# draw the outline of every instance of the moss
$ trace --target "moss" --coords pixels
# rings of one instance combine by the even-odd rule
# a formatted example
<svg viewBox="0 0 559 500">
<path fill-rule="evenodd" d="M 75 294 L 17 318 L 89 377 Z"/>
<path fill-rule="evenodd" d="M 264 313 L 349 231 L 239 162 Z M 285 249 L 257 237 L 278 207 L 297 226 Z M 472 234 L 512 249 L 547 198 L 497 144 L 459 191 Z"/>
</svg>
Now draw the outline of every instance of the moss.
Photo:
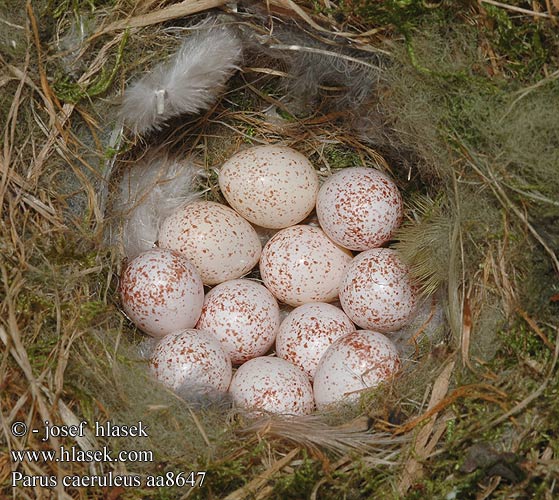
<svg viewBox="0 0 559 500">
<path fill-rule="evenodd" d="M 35 374 L 39 374 L 46 368 L 48 363 L 53 361 L 52 356 L 56 350 L 59 339 L 56 335 L 49 336 L 47 335 L 43 335 L 38 337 L 31 347 L 27 349 L 28 357 Z"/>
<path fill-rule="evenodd" d="M 544 69 L 547 64 L 557 64 L 557 49 L 559 42 L 559 38 L 556 31 L 546 22 L 530 22 L 526 19 L 512 15 L 504 9 L 491 5 L 485 5 L 484 10 L 487 16 L 484 32 L 499 56 L 505 61 L 501 62 L 510 76 L 524 80 L 538 79 L 544 77 Z"/>
<path fill-rule="evenodd" d="M 57 97 L 64 102 L 75 104 L 84 99 L 90 99 L 105 94 L 112 84 L 119 70 L 122 63 L 122 57 L 128 38 L 128 33 L 125 33 L 120 43 L 116 49 L 115 60 L 110 70 L 107 70 L 106 65 L 103 65 L 101 72 L 94 80 L 85 87 L 72 79 L 70 75 L 64 74 L 60 75 L 53 84 L 53 89 Z"/>
<path fill-rule="evenodd" d="M 326 164 L 330 167 L 332 171 L 345 168 L 363 166 L 362 160 L 354 149 L 340 144 L 326 144 L 322 153 L 325 159 Z"/>
<path fill-rule="evenodd" d="M 26 15 L 21 3 L 16 0 L 7 0 L 0 4 L 0 51 L 10 63 L 24 60 L 27 49 L 26 28 Z M 2 101 L 10 97 L 14 93 L 8 92 L 4 88 L 2 93 L 4 98 Z M 1 106 L 1 109 L 5 106 Z"/>
<path fill-rule="evenodd" d="M 534 21 L 530 16 L 519 16 L 508 10 L 494 5 L 484 4 L 479 7 L 469 0 L 428 2 L 421 0 L 404 0 L 372 1 L 359 0 L 338 2 L 335 8 L 328 9 L 319 2 L 314 3 L 315 11 L 334 16 L 339 22 L 351 24 L 357 22 L 363 22 L 370 26 L 378 26 L 384 29 L 390 28 L 406 37 L 410 57 L 414 59 L 414 46 L 411 42 L 415 36 L 434 26 L 444 29 L 453 29 L 453 27 L 471 25 L 474 18 L 477 23 L 475 30 L 480 32 L 483 39 L 487 40 L 503 73 L 507 76 L 525 81 L 544 78 L 549 65 L 557 67 L 558 59 L 559 35 L 551 22 L 547 20 Z M 512 5 L 527 8 L 522 1 L 513 1 Z"/>
<path fill-rule="evenodd" d="M 504 361 L 503 369 L 512 369 L 520 365 L 524 365 L 524 371 L 530 373 L 530 367 L 525 363 L 529 360 L 534 361 L 543 369 L 551 361 L 552 355 L 550 349 L 544 346 L 542 339 L 521 320 L 519 318 L 518 322 L 507 329 L 502 329 L 499 333 L 500 347 L 502 358 Z M 543 332 L 549 337 L 553 338 L 551 329 L 543 327 Z M 531 376 L 535 375 L 532 371 Z"/>
<path fill-rule="evenodd" d="M 428 19 L 432 22 L 438 22 L 455 12 L 468 2 L 454 2 L 446 1 L 431 3 L 420 0 L 390 0 L 384 1 L 376 0 L 370 1 L 364 0 L 336 2 L 335 8 L 327 8 L 320 2 L 314 2 L 314 7 L 317 12 L 331 15 L 340 22 L 347 22 L 358 21 L 367 25 L 380 26 L 384 28 L 391 27 L 402 33 Z"/>
<path fill-rule="evenodd" d="M 275 498 L 281 498 L 297 500 L 303 498 L 309 498 L 317 481 L 321 478 L 321 468 L 319 463 L 315 460 L 311 459 L 304 453 L 301 462 L 294 469 L 292 473 L 281 477 L 275 481 L 272 495 Z"/>
</svg>

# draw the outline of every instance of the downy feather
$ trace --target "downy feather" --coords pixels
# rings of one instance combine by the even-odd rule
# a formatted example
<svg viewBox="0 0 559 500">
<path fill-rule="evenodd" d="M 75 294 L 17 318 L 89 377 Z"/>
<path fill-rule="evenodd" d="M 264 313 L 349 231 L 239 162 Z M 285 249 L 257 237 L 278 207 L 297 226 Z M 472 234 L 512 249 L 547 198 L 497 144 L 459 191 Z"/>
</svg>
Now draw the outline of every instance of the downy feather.
<svg viewBox="0 0 559 500">
<path fill-rule="evenodd" d="M 119 189 L 114 204 L 114 212 L 122 220 L 120 238 L 126 256 L 131 259 L 143 252 L 154 247 L 158 237 L 159 228 L 164 219 L 180 206 L 198 199 L 202 195 L 196 189 L 197 182 L 200 172 L 189 159 L 176 159 L 161 153 L 157 153 L 147 157 L 137 164 L 125 171 L 119 185 Z"/>
<path fill-rule="evenodd" d="M 210 107 L 228 79 L 237 68 L 242 56 L 242 44 L 235 31 L 229 28 L 215 26 L 206 31 L 195 32 L 185 40 L 179 50 L 168 62 L 158 65 L 149 73 L 128 87 L 124 93 L 120 116 L 127 127 L 137 134 L 144 134 L 150 131 L 160 129 L 165 122 L 171 118 L 185 114 L 195 114 Z"/>
</svg>

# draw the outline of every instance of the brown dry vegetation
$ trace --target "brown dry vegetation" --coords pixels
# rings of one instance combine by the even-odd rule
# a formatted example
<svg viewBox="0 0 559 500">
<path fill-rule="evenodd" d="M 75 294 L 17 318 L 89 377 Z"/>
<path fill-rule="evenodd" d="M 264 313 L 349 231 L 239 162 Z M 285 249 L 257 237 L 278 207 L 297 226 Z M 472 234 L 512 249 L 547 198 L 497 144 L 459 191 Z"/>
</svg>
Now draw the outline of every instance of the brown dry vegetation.
<svg viewBox="0 0 559 500">
<path fill-rule="evenodd" d="M 559 287 L 557 279 L 559 238 L 558 4 L 554 0 L 494 2 L 333 1 L 297 2 L 286 0 L 240 4 L 238 12 L 221 0 L 27 2 L 7 0 L 0 7 L 1 225 L 0 494 L 4 498 L 459 498 L 555 498 L 559 471 L 558 421 Z M 106 232 L 113 227 L 107 208 L 115 178 L 156 143 L 192 156 L 207 170 L 206 197 L 220 199 L 214 170 L 242 144 L 280 141 L 307 154 L 324 175 L 338 168 L 366 164 L 391 171 L 407 199 L 407 220 L 395 243 L 413 267 L 427 294 L 435 294 L 445 310 L 445 326 L 429 338 L 419 327 L 414 360 L 394 382 L 363 396 L 360 404 L 323 415 L 287 421 L 273 418 L 254 421 L 228 411 L 218 402 L 199 408 L 158 387 L 147 375 L 136 348 L 143 338 L 119 311 L 117 281 L 122 257 Z M 142 141 L 121 133 L 114 118 L 124 85 L 176 49 L 183 29 L 212 9 L 247 34 L 272 37 L 266 49 L 256 47 L 217 104 L 201 116 L 178 120 L 167 129 Z M 191 471 L 208 470 L 202 487 L 124 488 L 118 486 L 83 488 L 11 487 L 13 470 L 31 476 L 81 476 L 187 474 Z M 62 444 L 80 449 L 151 450 L 153 463 L 13 462 L 11 450 L 56 449 Z M 43 421 L 70 426 L 83 420 L 131 425 L 141 420 L 149 427 L 149 438 L 53 437 L 43 442 Z M 345 78 L 320 79 L 333 60 L 345 65 Z M 18 438 L 10 429 L 15 421 L 42 430 Z"/>
</svg>

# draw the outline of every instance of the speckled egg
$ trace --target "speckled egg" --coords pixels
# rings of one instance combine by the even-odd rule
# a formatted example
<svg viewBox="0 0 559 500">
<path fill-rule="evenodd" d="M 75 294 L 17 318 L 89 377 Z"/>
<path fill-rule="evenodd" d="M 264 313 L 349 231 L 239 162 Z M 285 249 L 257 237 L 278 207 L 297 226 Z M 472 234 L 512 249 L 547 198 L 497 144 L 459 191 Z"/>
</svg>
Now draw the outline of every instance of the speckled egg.
<svg viewBox="0 0 559 500">
<path fill-rule="evenodd" d="M 204 292 L 201 277 L 193 264 L 181 255 L 173 251 L 154 249 L 143 253 L 131 261 L 122 274 L 120 281 L 120 292 L 123 309 L 136 326 L 145 332 L 155 337 L 161 337 L 177 330 L 194 327 L 201 313 L 204 297 Z"/>
<path fill-rule="evenodd" d="M 205 285 L 212 285 L 240 277 L 247 273 L 257 264 L 261 250 L 260 240 L 253 227 L 231 208 L 218 203 L 206 201 L 197 201 L 181 207 L 164 220 L 159 235 L 159 247 L 175 250 L 186 256 L 196 266 Z"/>
<path fill-rule="evenodd" d="M 260 261 L 260 273 L 265 286 L 272 292 L 277 299 L 290 305 L 295 306 L 310 302 L 330 302 L 338 296 L 339 285 L 347 267 L 352 259 L 350 252 L 333 243 L 320 228 L 303 225 L 299 225 L 281 230 L 270 239 L 263 249 Z"/>
<path fill-rule="evenodd" d="M 351 333 L 339 339 L 328 348 L 321 359 L 316 371 L 314 379 L 314 396 L 318 410 L 324 409 L 333 403 L 348 402 L 357 399 L 361 391 L 368 388 L 374 387 L 393 376 L 399 368 L 400 364 L 397 350 L 393 343 L 383 334 L 368 330 L 359 330 Z"/>
<path fill-rule="evenodd" d="M 418 289 L 411 279 L 408 268 L 402 261 L 395 250 L 384 248 L 378 248 L 363 252 L 355 257 L 347 270 L 340 287 L 340 302 L 343 309 L 353 322 L 363 328 L 387 332 L 395 330 L 403 326 L 413 318 L 418 301 Z"/>
<path fill-rule="evenodd" d="M 219 174 L 219 185 L 226 199 L 235 210 L 252 223 L 267 228 L 284 228 L 301 222 L 314 208 L 319 187 L 319 183 L 317 173 L 307 158 L 300 153 L 288 147 L 279 145 L 267 145 L 253 147 L 239 152 L 229 159 L 222 167 Z"/>
<path fill-rule="evenodd" d="M 217 337 L 234 364 L 241 364 L 248 360 L 265 354 L 273 344 L 280 324 L 280 313 L 278 303 L 272 294 L 262 285 L 254 281 L 243 279 L 238 279 L 219 284 L 206 295 L 201 315 L 197 327 L 209 331 Z"/>
<path fill-rule="evenodd" d="M 328 347 L 337 339 L 354 331 L 354 325 L 341 309 L 331 304 L 323 303 L 309 303 L 300 306 L 293 310 L 281 324 L 276 340 L 276 355 L 300 367 L 312 380 L 320 359 Z"/>
<path fill-rule="evenodd" d="M 231 361 L 216 338 L 209 331 L 189 329 L 165 336 L 156 346 L 150 360 L 150 368 L 155 377 L 165 385 L 175 390 L 179 390 L 191 385 L 198 393 L 201 387 L 226 393 L 231 380 L 232 372 Z"/>
<path fill-rule="evenodd" d="M 282 359 L 268 356 L 263 356 L 248 361 L 240 367 L 234 375 L 229 388 L 230 393 L 236 406 L 248 409 L 255 409 L 278 414 L 291 415 L 301 415 L 310 414 L 314 408 L 313 392 L 311 384 L 307 376 L 297 367 Z"/>
<path fill-rule="evenodd" d="M 353 250 L 361 251 L 377 247 L 388 241 L 401 223 L 403 207 L 402 198 L 396 185 L 388 176 L 372 168 L 360 167 L 343 169 L 331 176 L 321 187 L 317 200 L 317 213 L 320 224 L 324 231 L 333 241 L 346 248 Z"/>
</svg>

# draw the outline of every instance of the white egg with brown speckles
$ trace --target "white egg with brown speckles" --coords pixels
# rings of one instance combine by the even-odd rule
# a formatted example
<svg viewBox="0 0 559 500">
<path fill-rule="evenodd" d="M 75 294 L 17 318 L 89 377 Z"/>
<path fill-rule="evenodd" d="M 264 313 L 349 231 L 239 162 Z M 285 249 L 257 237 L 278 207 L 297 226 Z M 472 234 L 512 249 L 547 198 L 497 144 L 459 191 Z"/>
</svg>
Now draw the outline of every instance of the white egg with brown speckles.
<svg viewBox="0 0 559 500">
<path fill-rule="evenodd" d="M 261 251 L 261 243 L 255 230 L 249 223 L 233 210 L 225 205 L 208 201 L 197 201 L 181 207 L 164 220 L 159 233 L 159 246 L 177 251 L 186 256 L 196 266 L 205 285 L 211 285 L 238 278 L 249 272 L 258 262 Z"/>
<path fill-rule="evenodd" d="M 270 239 L 263 249 L 260 261 L 260 273 L 265 286 L 272 292 L 277 299 L 290 305 L 296 306 L 311 302 L 330 302 L 337 298 L 339 286 L 346 269 L 352 259 L 351 253 L 332 242 L 320 228 L 304 225 L 298 225 L 281 230 Z"/>
<path fill-rule="evenodd" d="M 155 377 L 163 384 L 175 390 L 190 386 L 199 390 L 205 388 L 222 392 L 227 392 L 232 376 L 232 366 L 229 358 L 216 338 L 208 331 L 189 329 L 165 336 L 156 346 L 150 360 L 150 368 Z"/>
<path fill-rule="evenodd" d="M 300 367 L 312 380 L 320 359 L 328 347 L 337 339 L 352 332 L 355 328 L 352 322 L 341 309 L 331 304 L 323 303 L 307 303 L 294 309 L 281 324 L 276 339 L 276 355 Z"/>
<path fill-rule="evenodd" d="M 229 203 L 236 211 L 252 223 L 265 228 L 284 228 L 301 222 L 314 209 L 319 186 L 318 176 L 313 166 L 305 156 L 291 148 L 279 145 L 265 145 L 250 148 L 239 152 L 224 163 L 219 174 L 219 184 L 222 192 Z"/>
<path fill-rule="evenodd" d="M 408 267 L 404 264 L 396 251 L 388 248 L 378 248 L 369 250 L 361 253 L 355 257 L 348 268 L 340 286 L 340 302 L 343 309 L 353 322 L 362 328 L 387 332 L 399 329 L 412 319 L 418 303 L 418 288 L 411 279 Z"/>
<path fill-rule="evenodd" d="M 207 293 L 197 327 L 209 331 L 217 337 L 234 364 L 241 364 L 255 357 L 264 355 L 274 343 L 280 323 L 280 313 L 278 304 L 272 293 L 259 283 L 245 279 L 238 279 L 221 283 Z"/>
<path fill-rule="evenodd" d="M 385 174 L 375 169 L 363 167 L 345 168 L 336 173 L 326 180 L 320 189 L 317 199 L 317 215 L 321 226 L 327 235 L 335 242 L 344 247 L 352 250 L 361 251 L 381 246 L 385 242 L 389 240 L 402 221 L 403 204 L 402 199 L 396 184 Z"/>
<path fill-rule="evenodd" d="M 301 369 L 282 359 L 268 356 L 263 356 L 248 361 L 239 368 L 234 375 L 229 388 L 230 393 L 236 406 L 248 409 L 286 415 L 301 415 L 310 414 L 314 408 L 314 404 L 312 386 L 308 378 Z"/>
<path fill-rule="evenodd" d="M 366 330 L 360 330 L 351 333 L 339 339 L 328 348 L 321 359 L 316 371 L 314 379 L 314 396 L 318 410 L 326 409 L 329 405 L 338 403 L 355 401 L 363 390 L 374 387 L 389 379 L 398 371 L 400 364 L 397 348 L 387 337 L 378 332 Z"/>
<path fill-rule="evenodd" d="M 123 309 L 138 328 L 155 337 L 161 337 L 177 330 L 194 327 L 201 313 L 204 297 L 202 280 L 194 265 L 182 255 L 170 250 L 154 249 L 143 253 L 131 261 L 122 273 L 119 286 Z"/>
</svg>

